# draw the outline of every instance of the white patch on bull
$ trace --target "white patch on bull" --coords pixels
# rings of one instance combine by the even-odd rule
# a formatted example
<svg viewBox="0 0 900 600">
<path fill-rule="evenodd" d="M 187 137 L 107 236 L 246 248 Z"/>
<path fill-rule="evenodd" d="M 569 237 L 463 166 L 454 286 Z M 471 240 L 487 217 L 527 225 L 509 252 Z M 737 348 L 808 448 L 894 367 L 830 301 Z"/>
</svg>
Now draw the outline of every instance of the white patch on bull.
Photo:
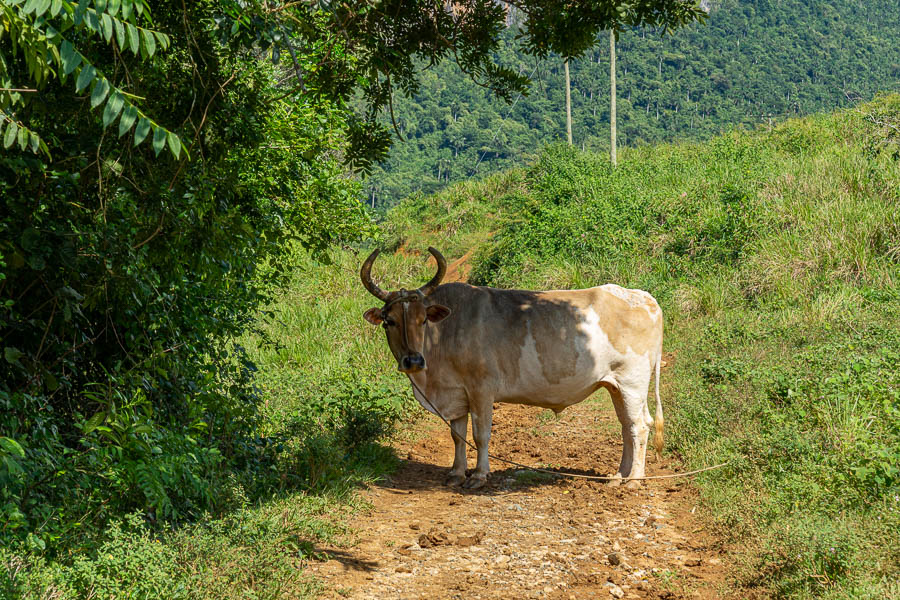
<svg viewBox="0 0 900 600">
<path fill-rule="evenodd" d="M 526 322 L 527 332 L 521 349 L 518 363 L 520 379 L 501 391 L 500 395 L 507 398 L 516 398 L 516 402 L 558 410 L 581 401 L 591 393 L 597 381 L 593 358 L 588 348 L 579 343 L 577 349 L 575 374 L 555 382 L 548 381 L 544 375 L 544 368 L 532 331 L 530 322 Z M 564 331 L 560 337 L 568 343 L 577 344 L 578 335 L 575 340 L 568 340 Z"/>
<path fill-rule="evenodd" d="M 640 290 L 633 290 L 624 288 L 614 284 L 606 284 L 599 287 L 608 293 L 609 293 L 627 302 L 632 307 L 636 307 L 646 302 L 645 298 L 641 297 L 641 294 L 646 294 L 649 298 L 649 294 Z"/>
<path fill-rule="evenodd" d="M 654 322 L 659 319 L 661 312 L 655 299 L 647 291 L 636 289 L 629 289 L 613 284 L 606 284 L 599 287 L 605 291 L 625 301 L 633 308 L 639 307 L 643 307 Z"/>
<path fill-rule="evenodd" d="M 592 306 L 583 311 L 584 323 L 578 327 L 588 338 L 588 348 L 594 363 L 603 369 L 595 372 L 596 380 L 603 380 L 609 375 L 608 366 L 617 363 L 629 366 L 624 371 L 631 373 L 634 369 L 638 370 L 638 378 L 646 376 L 651 371 L 651 351 L 641 354 L 634 352 L 630 346 L 624 354 L 617 351 L 610 341 L 608 336 L 599 323 L 600 317 Z"/>
</svg>

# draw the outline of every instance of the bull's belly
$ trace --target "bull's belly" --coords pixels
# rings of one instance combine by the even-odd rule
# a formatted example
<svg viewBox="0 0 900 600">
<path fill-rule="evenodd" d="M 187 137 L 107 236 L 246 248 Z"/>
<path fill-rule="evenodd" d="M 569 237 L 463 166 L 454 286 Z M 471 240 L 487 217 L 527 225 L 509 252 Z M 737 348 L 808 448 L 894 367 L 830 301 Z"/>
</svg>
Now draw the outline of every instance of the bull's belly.
<svg viewBox="0 0 900 600">
<path fill-rule="evenodd" d="M 602 385 L 599 377 L 590 377 L 588 378 L 574 378 L 570 381 L 564 381 L 557 384 L 551 384 L 540 382 L 528 382 L 532 385 L 516 386 L 516 389 L 499 390 L 495 397 L 495 402 L 521 404 L 551 409 L 558 412 L 569 406 L 585 400 Z"/>
</svg>

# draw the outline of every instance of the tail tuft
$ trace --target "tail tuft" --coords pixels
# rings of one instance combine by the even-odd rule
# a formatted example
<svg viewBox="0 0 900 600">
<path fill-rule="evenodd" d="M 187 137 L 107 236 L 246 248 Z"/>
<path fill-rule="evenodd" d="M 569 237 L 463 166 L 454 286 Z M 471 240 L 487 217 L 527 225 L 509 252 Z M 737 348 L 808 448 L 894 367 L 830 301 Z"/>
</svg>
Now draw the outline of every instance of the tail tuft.
<svg viewBox="0 0 900 600">
<path fill-rule="evenodd" d="M 664 444 L 664 420 L 660 410 L 658 412 L 655 421 L 655 432 L 654 441 L 657 460 L 660 460 Z"/>
</svg>

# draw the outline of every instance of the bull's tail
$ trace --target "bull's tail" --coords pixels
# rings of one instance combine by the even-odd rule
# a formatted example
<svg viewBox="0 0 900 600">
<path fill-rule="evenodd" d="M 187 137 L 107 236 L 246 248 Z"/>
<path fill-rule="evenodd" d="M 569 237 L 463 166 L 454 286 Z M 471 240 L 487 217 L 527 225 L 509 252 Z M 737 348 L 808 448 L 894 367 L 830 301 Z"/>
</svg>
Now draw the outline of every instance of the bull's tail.
<svg viewBox="0 0 900 600">
<path fill-rule="evenodd" d="M 660 388 L 660 373 L 662 358 L 662 349 L 661 346 L 657 354 L 655 368 L 655 386 L 656 408 L 654 421 L 655 425 L 655 430 L 654 441 L 657 459 L 660 460 L 664 444 L 664 420 L 662 407 L 659 388 Z"/>
</svg>

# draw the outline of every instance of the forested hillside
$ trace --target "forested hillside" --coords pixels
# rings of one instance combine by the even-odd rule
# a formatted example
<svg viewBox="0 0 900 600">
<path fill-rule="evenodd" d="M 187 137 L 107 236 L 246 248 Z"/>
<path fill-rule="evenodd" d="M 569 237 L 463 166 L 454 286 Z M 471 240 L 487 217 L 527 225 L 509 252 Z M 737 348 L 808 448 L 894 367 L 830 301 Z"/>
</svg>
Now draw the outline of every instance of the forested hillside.
<svg viewBox="0 0 900 600">
<path fill-rule="evenodd" d="M 709 19 L 666 36 L 654 30 L 632 30 L 621 35 L 617 47 L 619 144 L 628 146 L 679 139 L 703 139 L 737 124 L 749 127 L 851 104 L 882 91 L 900 89 L 900 4 L 895 0 L 874 3 L 800 0 L 725 0 L 710 2 Z M 563 61 L 555 55 L 541 61 L 518 51 L 513 26 L 505 35 L 499 54 L 501 62 L 534 79 L 529 94 L 511 105 L 498 101 L 488 89 L 476 86 L 450 62 L 422 71 L 422 90 L 412 99 L 395 94 L 393 112 L 404 141 L 397 141 L 387 161 L 376 168 L 367 183 L 366 199 L 377 207 L 392 204 L 415 191 L 430 193 L 450 183 L 523 163 L 546 143 L 566 138 Z M 595 48 L 571 63 L 574 145 L 597 151 L 609 148 L 609 42 L 604 34 Z"/>
</svg>

